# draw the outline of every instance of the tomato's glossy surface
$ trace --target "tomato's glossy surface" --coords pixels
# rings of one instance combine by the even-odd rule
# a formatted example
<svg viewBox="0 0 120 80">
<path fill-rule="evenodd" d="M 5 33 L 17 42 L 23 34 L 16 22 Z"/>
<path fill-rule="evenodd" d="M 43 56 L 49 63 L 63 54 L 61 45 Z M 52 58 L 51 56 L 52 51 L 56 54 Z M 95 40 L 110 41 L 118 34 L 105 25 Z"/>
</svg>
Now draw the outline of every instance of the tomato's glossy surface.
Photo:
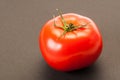
<svg viewBox="0 0 120 80">
<path fill-rule="evenodd" d="M 40 49 L 45 60 L 51 67 L 57 70 L 64 71 L 70 71 L 79 69 L 87 67 L 95 62 L 96 60 L 99 56 L 102 50 L 102 38 L 100 33 L 96 25 L 92 20 L 88 18 L 77 14 L 71 13 L 67 13 L 62 15 L 67 24 L 71 24 L 71 23 L 76 26 L 88 24 L 85 27 L 76 29 L 76 30 L 71 31 L 67 32 L 61 36 L 61 34 L 65 31 L 57 26 L 62 26 L 63 26 L 63 24 L 60 16 L 55 17 L 55 18 L 48 21 L 42 28 L 40 33 L 39 40 Z M 56 23 L 57 27 L 54 25 L 54 19 Z"/>
</svg>

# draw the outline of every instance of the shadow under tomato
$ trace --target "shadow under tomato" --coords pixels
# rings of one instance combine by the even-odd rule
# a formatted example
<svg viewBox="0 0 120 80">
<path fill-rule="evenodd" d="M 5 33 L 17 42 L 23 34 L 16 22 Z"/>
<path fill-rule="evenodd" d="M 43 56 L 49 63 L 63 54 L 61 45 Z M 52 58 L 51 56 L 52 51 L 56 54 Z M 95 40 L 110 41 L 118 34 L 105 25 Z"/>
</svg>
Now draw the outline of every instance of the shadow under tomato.
<svg viewBox="0 0 120 80">
<path fill-rule="evenodd" d="M 100 80 L 98 79 L 100 76 L 100 69 L 98 65 L 99 64 L 94 64 L 86 68 L 74 71 L 68 72 L 68 75 L 72 77 L 73 79 L 72 80 L 76 78 L 76 79 L 80 80 L 79 79 L 87 80 L 91 79 L 89 80 L 95 80 L 93 79 L 97 80 L 95 79 Z"/>
<path fill-rule="evenodd" d="M 101 80 L 100 77 L 101 77 L 100 66 L 98 63 L 96 63 L 92 65 L 89 67 L 82 69 L 74 71 L 68 72 L 63 72 L 57 71 L 51 68 L 45 63 L 44 64 L 42 67 L 44 68 L 40 69 L 41 74 L 40 72 L 40 76 L 38 80 Z"/>
</svg>

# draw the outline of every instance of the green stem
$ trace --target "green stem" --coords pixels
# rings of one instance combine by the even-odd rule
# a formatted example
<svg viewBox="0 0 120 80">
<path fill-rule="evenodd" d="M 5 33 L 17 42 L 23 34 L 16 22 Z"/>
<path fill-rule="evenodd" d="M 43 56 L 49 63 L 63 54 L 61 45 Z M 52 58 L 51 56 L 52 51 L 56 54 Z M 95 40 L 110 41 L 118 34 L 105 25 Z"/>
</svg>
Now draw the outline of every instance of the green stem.
<svg viewBox="0 0 120 80">
<path fill-rule="evenodd" d="M 61 37 L 67 33 L 68 32 L 70 32 L 76 30 L 80 28 L 82 28 L 88 25 L 89 23 L 83 25 L 77 26 L 76 26 L 72 23 L 67 24 L 67 23 L 62 15 L 62 13 L 59 9 L 55 9 L 57 10 L 59 15 L 60 15 L 63 25 L 61 28 L 61 26 L 57 26 L 55 22 L 55 20 L 54 20 L 54 26 L 58 27 L 64 30 L 64 31 L 60 37 Z M 55 19 L 55 18 L 54 14 L 53 17 Z"/>
</svg>

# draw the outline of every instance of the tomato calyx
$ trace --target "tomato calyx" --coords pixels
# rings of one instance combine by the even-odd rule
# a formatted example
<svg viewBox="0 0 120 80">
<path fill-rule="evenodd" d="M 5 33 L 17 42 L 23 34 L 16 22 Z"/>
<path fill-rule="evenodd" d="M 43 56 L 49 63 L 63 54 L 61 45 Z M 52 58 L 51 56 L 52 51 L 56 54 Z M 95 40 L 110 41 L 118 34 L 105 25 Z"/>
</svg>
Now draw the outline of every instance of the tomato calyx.
<svg viewBox="0 0 120 80">
<path fill-rule="evenodd" d="M 79 26 L 74 25 L 73 23 L 68 23 L 70 24 L 67 23 L 62 15 L 62 12 L 58 9 L 56 9 L 58 12 L 60 16 L 63 26 L 57 26 L 57 24 L 55 22 L 55 16 L 53 14 L 54 22 L 54 26 L 55 26 L 64 30 L 63 34 L 61 36 L 68 32 L 70 32 L 81 28 L 86 27 L 89 23 L 79 25 Z"/>
</svg>

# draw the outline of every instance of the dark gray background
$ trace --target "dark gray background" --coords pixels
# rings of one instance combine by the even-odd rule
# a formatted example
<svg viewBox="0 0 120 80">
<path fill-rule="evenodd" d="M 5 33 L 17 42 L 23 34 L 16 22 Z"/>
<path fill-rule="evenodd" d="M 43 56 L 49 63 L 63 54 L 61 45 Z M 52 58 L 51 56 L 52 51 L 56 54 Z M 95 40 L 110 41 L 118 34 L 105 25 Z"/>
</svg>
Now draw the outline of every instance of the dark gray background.
<svg viewBox="0 0 120 80">
<path fill-rule="evenodd" d="M 120 49 L 120 35 L 119 37 L 120 31 L 120 0 L 0 0 L 0 80 L 120 80 Z M 39 32 L 42 26 L 47 20 L 51 19 L 53 14 L 57 14 L 56 9 L 55 11 L 56 7 L 60 9 L 65 13 L 71 12 L 80 14 L 91 18 L 97 24 L 100 31 L 103 37 L 104 46 L 103 49 L 102 54 L 95 64 L 90 67 L 86 69 L 75 71 L 68 73 L 59 72 L 52 69 L 46 64 L 42 56 L 41 55 L 39 48 L 38 41 Z"/>
</svg>

